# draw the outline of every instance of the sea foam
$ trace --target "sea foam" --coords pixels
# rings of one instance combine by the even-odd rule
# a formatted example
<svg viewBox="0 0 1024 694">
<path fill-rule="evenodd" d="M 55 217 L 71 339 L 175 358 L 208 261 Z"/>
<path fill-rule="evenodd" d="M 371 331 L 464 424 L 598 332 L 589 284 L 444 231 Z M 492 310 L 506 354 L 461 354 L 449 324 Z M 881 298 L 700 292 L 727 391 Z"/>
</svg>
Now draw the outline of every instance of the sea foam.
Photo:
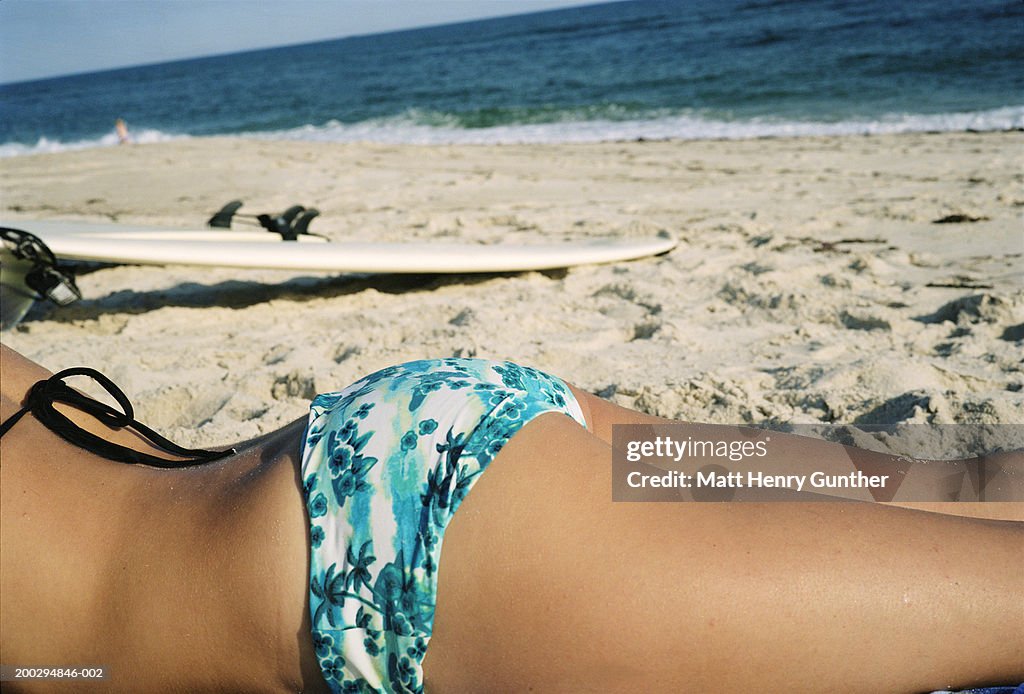
<svg viewBox="0 0 1024 694">
<path fill-rule="evenodd" d="M 116 132 L 112 131 L 94 139 L 86 139 L 66 142 L 41 136 L 33 146 L 15 142 L 0 143 L 0 158 L 34 154 L 63 152 L 89 149 L 103 147 L 117 146 L 120 142 Z M 185 135 L 166 133 L 152 129 L 140 129 L 131 131 L 130 136 L 132 142 L 142 144 L 169 141 L 189 137 Z"/>
<path fill-rule="evenodd" d="M 249 132 L 226 135 L 231 137 L 318 142 L 362 142 L 433 145 L 454 144 L 525 144 L 602 142 L 646 139 L 653 140 L 745 139 L 772 137 L 866 135 L 925 132 L 978 132 L 1024 130 L 1024 105 L 975 112 L 926 114 L 899 113 L 887 114 L 879 118 L 842 120 L 833 122 L 768 118 L 725 120 L 689 113 L 623 120 L 597 119 L 590 120 L 552 119 L 553 122 L 509 124 L 480 128 L 459 127 L 455 118 L 445 114 L 411 111 L 397 116 L 347 123 L 332 120 L 320 125 L 310 125 L 275 131 Z M 7 143 L 0 145 L 0 157 L 79 150 L 118 145 L 117 135 L 111 132 L 95 139 L 70 142 L 42 138 L 35 144 Z M 132 131 L 132 140 L 140 145 L 195 137 L 187 134 L 174 134 L 152 129 Z"/>
</svg>

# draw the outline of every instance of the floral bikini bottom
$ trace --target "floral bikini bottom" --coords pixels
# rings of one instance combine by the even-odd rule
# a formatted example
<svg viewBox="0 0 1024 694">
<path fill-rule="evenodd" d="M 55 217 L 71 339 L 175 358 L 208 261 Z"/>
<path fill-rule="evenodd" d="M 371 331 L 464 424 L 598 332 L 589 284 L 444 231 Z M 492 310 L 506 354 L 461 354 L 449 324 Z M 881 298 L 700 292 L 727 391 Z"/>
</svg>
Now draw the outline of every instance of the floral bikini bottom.
<svg viewBox="0 0 1024 694">
<path fill-rule="evenodd" d="M 302 456 L 302 477 L 310 524 L 310 605 L 314 646 L 325 679 L 334 692 L 423 692 L 422 663 L 432 629 L 443 530 L 477 479 L 511 437 L 533 418 L 548 412 L 562 412 L 586 427 L 580 406 L 564 382 L 537 370 L 510 363 L 471 359 L 443 359 L 411 362 L 381 370 L 336 393 L 322 394 L 313 399 Z"/>
</svg>

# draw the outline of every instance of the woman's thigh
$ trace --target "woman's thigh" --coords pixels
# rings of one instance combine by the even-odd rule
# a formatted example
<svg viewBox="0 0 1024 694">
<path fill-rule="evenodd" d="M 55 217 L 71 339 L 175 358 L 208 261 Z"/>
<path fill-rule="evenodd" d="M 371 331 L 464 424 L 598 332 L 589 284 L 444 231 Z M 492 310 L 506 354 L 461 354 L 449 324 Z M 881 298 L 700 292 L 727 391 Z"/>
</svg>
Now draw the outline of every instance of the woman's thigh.
<svg viewBox="0 0 1024 694">
<path fill-rule="evenodd" d="M 445 536 L 433 638 L 425 665 L 427 683 L 437 691 L 712 691 L 733 688 L 888 691 L 981 682 L 986 673 L 1010 677 L 1023 643 L 1008 638 L 1004 626 L 1024 618 L 1018 597 L 1024 586 L 1017 570 L 1024 537 L 1015 525 L 939 516 L 868 504 L 773 503 L 612 503 L 610 446 L 560 415 L 544 415 L 525 427 L 491 464 L 455 516 Z"/>
</svg>

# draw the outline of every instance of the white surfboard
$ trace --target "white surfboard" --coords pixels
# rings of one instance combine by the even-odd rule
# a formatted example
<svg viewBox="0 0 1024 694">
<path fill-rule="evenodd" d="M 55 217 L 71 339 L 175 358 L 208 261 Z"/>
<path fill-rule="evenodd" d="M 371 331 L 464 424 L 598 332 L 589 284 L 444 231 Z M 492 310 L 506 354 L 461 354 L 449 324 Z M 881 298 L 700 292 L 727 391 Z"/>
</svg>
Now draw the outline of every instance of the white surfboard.
<svg viewBox="0 0 1024 694">
<path fill-rule="evenodd" d="M 75 222 L 51 220 L 13 221 L 0 221 L 0 225 L 28 231 L 41 238 L 50 246 L 52 239 L 59 237 L 82 237 L 115 240 L 136 240 L 180 242 L 208 241 L 217 242 L 237 242 L 282 243 L 281 235 L 265 230 L 248 230 L 212 228 L 183 229 L 155 226 L 121 224 L 106 222 Z M 327 239 L 321 236 L 305 234 L 298 237 L 298 241 L 304 243 L 327 243 Z"/>
<path fill-rule="evenodd" d="M 333 242 L 314 236 L 303 235 L 298 242 L 284 241 L 272 232 L 207 229 L 175 229 L 106 223 L 20 220 L 0 221 L 0 225 L 30 232 L 44 241 L 58 259 L 134 264 L 174 265 L 362 273 L 485 273 L 556 269 L 578 265 L 624 261 L 665 253 L 673 249 L 678 242 L 667 236 L 640 239 L 609 238 L 539 244 L 486 244 L 426 242 Z"/>
</svg>

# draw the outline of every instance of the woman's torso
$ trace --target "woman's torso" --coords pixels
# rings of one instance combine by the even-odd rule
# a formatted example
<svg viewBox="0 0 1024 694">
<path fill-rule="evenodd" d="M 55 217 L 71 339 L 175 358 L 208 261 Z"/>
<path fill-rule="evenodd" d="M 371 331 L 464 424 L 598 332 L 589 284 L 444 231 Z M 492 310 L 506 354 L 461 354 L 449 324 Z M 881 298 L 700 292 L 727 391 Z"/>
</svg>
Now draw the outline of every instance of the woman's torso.
<svg viewBox="0 0 1024 694">
<path fill-rule="evenodd" d="M 167 690 L 243 689 L 247 691 L 315 690 L 323 685 L 309 639 L 307 597 L 308 551 L 306 521 L 296 469 L 303 421 L 246 445 L 234 456 L 198 467 L 164 470 L 109 461 L 69 444 L 27 415 L 3 437 L 0 467 L 0 573 L 3 598 L 2 662 L 12 666 L 106 666 L 110 689 Z M 5 350 L 1 418 L 14 414 L 31 383 L 50 374 L 14 363 Z M 77 416 L 78 424 L 144 451 L 147 446 L 126 432 L 113 432 Z"/>
</svg>

